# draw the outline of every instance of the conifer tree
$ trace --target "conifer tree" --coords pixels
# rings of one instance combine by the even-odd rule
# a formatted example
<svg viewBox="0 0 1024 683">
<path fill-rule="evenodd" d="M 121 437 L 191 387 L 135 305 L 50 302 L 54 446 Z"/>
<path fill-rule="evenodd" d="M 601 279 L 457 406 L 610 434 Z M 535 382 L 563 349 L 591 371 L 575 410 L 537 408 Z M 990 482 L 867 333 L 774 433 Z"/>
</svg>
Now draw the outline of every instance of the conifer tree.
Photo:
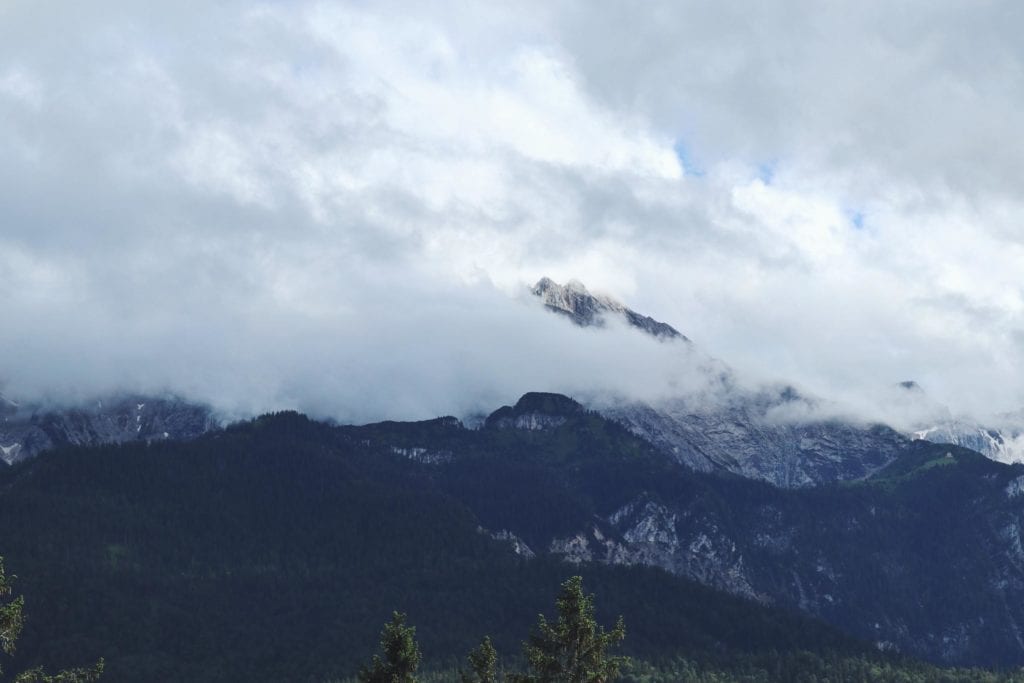
<svg viewBox="0 0 1024 683">
<path fill-rule="evenodd" d="M 556 603 L 558 618 L 553 625 L 541 614 L 536 629 L 523 646 L 530 672 L 516 678 L 517 683 L 607 683 L 614 680 L 620 670 L 629 660 L 624 657 L 608 657 L 607 650 L 625 638 L 625 628 L 621 615 L 612 631 L 607 632 L 597 624 L 594 615 L 594 598 L 583 593 L 581 576 L 573 576 L 563 583 Z"/>
<path fill-rule="evenodd" d="M 497 653 L 491 642 L 490 637 L 486 636 L 478 647 L 471 651 L 467 658 L 470 670 L 461 674 L 461 683 L 497 683 Z"/>
<path fill-rule="evenodd" d="M 20 635 L 23 624 L 23 597 L 19 597 L 4 603 L 0 608 L 0 646 L 5 654 L 10 655 L 14 653 L 17 639 Z M 0 600 L 6 600 L 11 596 L 12 590 L 11 580 L 15 577 L 8 578 L 5 573 L 2 558 L 0 558 Z"/>
<path fill-rule="evenodd" d="M 373 656 L 370 666 L 361 668 L 357 677 L 361 683 L 417 683 L 416 674 L 421 656 L 418 645 L 415 640 L 415 628 L 405 625 L 406 615 L 395 611 L 392 616 L 392 620 L 384 626 L 380 639 L 381 654 Z"/>
</svg>

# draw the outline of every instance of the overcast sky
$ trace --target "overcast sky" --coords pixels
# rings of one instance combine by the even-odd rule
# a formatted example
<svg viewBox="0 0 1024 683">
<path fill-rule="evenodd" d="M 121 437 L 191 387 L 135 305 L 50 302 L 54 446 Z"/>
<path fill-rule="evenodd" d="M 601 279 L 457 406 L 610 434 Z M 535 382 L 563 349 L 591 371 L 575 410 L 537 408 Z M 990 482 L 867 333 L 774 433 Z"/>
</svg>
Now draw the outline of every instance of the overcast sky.
<svg viewBox="0 0 1024 683">
<path fill-rule="evenodd" d="M 581 281 L 673 326 L 748 377 L 788 380 L 810 393 L 864 404 L 899 380 L 916 379 L 933 398 L 963 412 L 994 413 L 1024 407 L 1024 134 L 1024 6 L 1017 2 L 554 2 L 484 3 L 384 2 L 63 2 L 4 0 L 0 7 L 0 380 L 13 396 L 81 396 L 117 388 L 177 391 L 239 413 L 291 406 L 345 420 L 419 417 L 492 408 L 526 390 L 662 391 L 676 352 L 620 330 L 586 335 L 529 303 L 523 289 L 543 275 Z"/>
</svg>

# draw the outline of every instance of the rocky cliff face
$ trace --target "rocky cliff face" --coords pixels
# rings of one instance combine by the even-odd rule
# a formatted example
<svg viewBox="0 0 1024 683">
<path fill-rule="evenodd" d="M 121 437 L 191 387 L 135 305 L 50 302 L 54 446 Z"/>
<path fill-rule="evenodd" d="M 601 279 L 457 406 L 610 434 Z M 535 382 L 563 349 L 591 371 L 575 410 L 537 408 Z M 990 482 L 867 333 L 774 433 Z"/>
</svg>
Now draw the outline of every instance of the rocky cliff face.
<svg viewBox="0 0 1024 683">
<path fill-rule="evenodd" d="M 605 419 L 568 398 L 547 394 L 528 394 L 515 404 L 494 412 L 483 429 L 395 424 L 342 429 L 353 443 L 394 451 L 395 444 L 447 449 L 452 457 L 422 472 L 475 514 L 479 524 L 523 556 L 551 554 L 568 562 L 652 566 L 760 602 L 805 611 L 879 646 L 947 663 L 1019 666 L 1024 658 L 1024 466 L 1000 464 L 966 449 L 901 438 L 889 431 L 870 436 L 870 444 L 889 443 L 888 463 L 860 481 L 784 488 L 729 473 L 726 464 L 697 472 L 636 437 L 619 422 Z M 789 434 L 786 439 L 807 439 L 800 460 L 814 462 L 806 452 L 840 454 L 851 435 L 837 432 Z"/>
<path fill-rule="evenodd" d="M 193 438 L 219 426 L 210 408 L 171 397 L 119 396 L 72 408 L 47 408 L 39 406 L 25 406 L 6 399 L 0 414 L 0 459 L 9 464 L 34 456 L 42 451 L 64 445 L 94 445 L 141 440 L 146 441 Z"/>
<path fill-rule="evenodd" d="M 636 312 L 610 297 L 592 294 L 580 281 L 572 280 L 563 286 L 546 277 L 540 280 L 532 289 L 532 293 L 541 299 L 549 310 L 567 317 L 576 324 L 583 327 L 592 326 L 604 326 L 608 318 L 617 317 L 632 326 L 660 339 L 677 339 L 683 341 L 690 341 L 672 326 Z"/>
<path fill-rule="evenodd" d="M 547 430 L 563 425 L 569 418 L 584 413 L 584 407 L 570 398 L 556 394 L 537 392 L 526 393 L 514 406 L 503 406 L 487 417 L 484 423 L 484 428 L 493 429 Z"/>
<path fill-rule="evenodd" d="M 609 316 L 619 316 L 632 326 L 661 340 L 678 339 L 688 342 L 679 348 L 698 374 L 706 378 L 707 390 L 702 396 L 672 398 L 653 403 L 623 402 L 598 407 L 602 414 L 617 421 L 685 465 L 702 472 L 725 471 L 787 487 L 799 487 L 864 478 L 890 462 L 908 438 L 887 427 L 834 420 L 784 418 L 786 414 L 814 415 L 818 412 L 815 400 L 801 396 L 789 386 L 746 388 L 730 367 L 703 353 L 672 326 L 639 314 L 611 298 L 594 295 L 574 280 L 563 286 L 543 277 L 532 290 L 550 310 L 566 316 L 579 326 L 601 326 Z"/>
<path fill-rule="evenodd" d="M 1005 463 L 1017 463 L 1024 462 L 1024 426 L 1009 426 L 991 427 L 962 420 L 949 420 L 916 430 L 913 434 L 914 438 L 932 442 L 956 445 L 972 449 L 994 460 Z"/>
<path fill-rule="evenodd" d="M 654 566 L 754 600 L 809 612 L 885 649 L 893 649 L 948 663 L 1014 663 L 1024 660 L 1024 495 L 1024 475 L 973 461 L 979 455 L 960 450 L 939 456 L 914 472 L 863 484 L 844 492 L 831 488 L 772 493 L 748 482 L 723 498 L 707 494 L 671 496 L 646 491 L 573 534 L 553 540 L 547 550 L 572 562 L 595 561 L 613 564 Z"/>
<path fill-rule="evenodd" d="M 916 381 L 908 380 L 891 387 L 886 408 L 903 417 L 903 422 L 911 425 L 908 429 L 908 435 L 915 439 L 929 441 L 933 443 L 950 444 L 972 449 L 996 461 L 1006 463 L 1024 462 L 1024 412 L 1008 413 L 980 420 L 954 415 L 948 407 L 932 399 Z"/>
<path fill-rule="evenodd" d="M 797 400 L 783 395 L 737 393 L 721 404 L 697 405 L 685 400 L 668 400 L 658 404 L 625 404 L 601 410 L 603 414 L 618 421 L 683 464 L 703 472 L 722 470 L 785 487 L 811 486 L 830 482 L 862 479 L 892 461 L 909 439 L 887 427 L 835 421 L 795 422 L 772 417 L 772 408 Z"/>
</svg>

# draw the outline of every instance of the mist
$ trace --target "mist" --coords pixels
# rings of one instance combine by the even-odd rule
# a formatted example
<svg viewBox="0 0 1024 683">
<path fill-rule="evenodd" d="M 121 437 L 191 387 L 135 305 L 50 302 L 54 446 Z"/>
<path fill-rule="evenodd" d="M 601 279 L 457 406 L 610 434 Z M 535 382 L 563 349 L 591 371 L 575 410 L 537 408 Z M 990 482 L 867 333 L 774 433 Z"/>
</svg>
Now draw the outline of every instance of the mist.
<svg viewBox="0 0 1024 683">
<path fill-rule="evenodd" d="M 1024 64 L 1021 14 L 1003 2 L 964 10 L 953 3 L 923 3 L 894 18 L 886 3 L 863 3 L 847 11 L 794 1 L 772 18 L 743 3 L 668 3 L 643 14 L 606 3 L 527 3 L 519 9 L 394 2 L 184 3 L 154 8 L 110 0 L 85 6 L 15 1 L 0 8 L 0 383 L 10 398 L 71 402 L 114 391 L 173 392 L 235 417 L 287 407 L 348 422 L 486 412 L 531 390 L 557 391 L 590 399 L 717 401 L 706 357 L 725 361 L 747 387 L 789 383 L 816 401 L 810 413 L 910 425 L 932 414 L 996 416 L 1024 407 L 1024 300 L 1019 282 L 1024 266 L 1024 165 L 1017 119 L 1024 97 L 1013 76 Z M 699 354 L 622 327 L 584 331 L 543 310 L 524 290 L 544 274 L 560 281 L 575 278 L 677 328 L 697 343 Z M 928 398 L 909 402 L 891 387 L 904 380 L 918 380 Z"/>
<path fill-rule="evenodd" d="M 171 393 L 211 404 L 225 418 L 238 418 L 272 410 L 296 409 L 315 416 L 358 423 L 384 419 L 424 419 L 442 415 L 470 416 L 514 401 L 526 391 L 554 391 L 598 403 L 604 399 L 651 401 L 704 391 L 711 380 L 686 342 L 656 340 L 613 319 L 604 327 L 583 329 L 548 311 L 525 288 L 516 299 L 488 284 L 444 290 L 407 277 L 386 282 L 348 282 L 363 294 L 357 308 L 340 307 L 323 316 L 261 305 L 226 319 L 219 309 L 195 316 L 186 327 L 165 328 L 155 312 L 152 320 L 133 318 L 133 326 L 97 324 L 90 311 L 66 311 L 60 328 L 26 330 L 4 342 L 14 360 L 4 391 L 11 397 L 56 404 L 121 391 L 143 394 Z M 17 343 L 27 338 L 42 338 L 43 344 Z M 88 339 L 72 332 L 77 329 L 88 330 Z"/>
</svg>

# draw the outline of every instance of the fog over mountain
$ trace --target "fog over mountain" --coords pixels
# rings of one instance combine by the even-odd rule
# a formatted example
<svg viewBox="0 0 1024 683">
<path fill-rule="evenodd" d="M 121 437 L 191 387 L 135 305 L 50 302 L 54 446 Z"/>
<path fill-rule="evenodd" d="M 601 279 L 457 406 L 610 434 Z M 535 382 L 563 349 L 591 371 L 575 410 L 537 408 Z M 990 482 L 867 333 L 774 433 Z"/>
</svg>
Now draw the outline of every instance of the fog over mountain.
<svg viewBox="0 0 1024 683">
<path fill-rule="evenodd" d="M 913 378 L 951 415 L 998 416 L 1024 407 L 1024 304 L 1019 278 L 1024 269 L 1024 144 L 1018 114 L 1024 106 L 1024 12 L 1014 3 L 858 3 L 843 8 L 793 0 L 769 10 L 740 3 L 657 2 L 644 10 L 618 3 L 522 3 L 520 7 L 399 2 L 185 2 L 153 6 L 113 1 L 82 4 L 14 0 L 0 6 L 0 391 L 11 398 L 71 400 L 114 391 L 173 392 L 236 415 L 288 406 L 346 421 L 472 413 L 511 401 L 527 390 L 649 399 L 707 393 L 706 356 L 721 358 L 749 383 L 785 381 L 843 414 L 913 423 L 922 408 L 892 387 Z M 546 311 L 528 291 L 544 275 L 563 283 L 572 278 L 674 328 L 694 342 L 657 340 L 613 321 L 603 329 L 581 329 Z"/>
</svg>

